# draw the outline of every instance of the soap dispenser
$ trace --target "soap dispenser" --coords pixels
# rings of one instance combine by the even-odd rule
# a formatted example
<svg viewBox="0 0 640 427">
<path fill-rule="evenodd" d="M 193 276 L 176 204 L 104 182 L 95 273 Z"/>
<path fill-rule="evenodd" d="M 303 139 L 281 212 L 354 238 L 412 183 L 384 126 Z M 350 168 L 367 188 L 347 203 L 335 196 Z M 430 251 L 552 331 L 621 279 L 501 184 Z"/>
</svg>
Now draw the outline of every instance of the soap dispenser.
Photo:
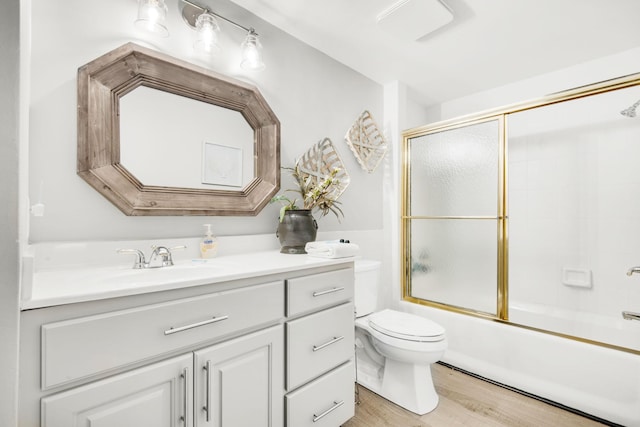
<svg viewBox="0 0 640 427">
<path fill-rule="evenodd" d="M 217 254 L 217 242 L 216 238 L 212 236 L 211 229 L 211 224 L 203 224 L 206 229 L 206 234 L 202 241 L 200 245 L 201 258 L 205 259 L 214 258 Z"/>
</svg>

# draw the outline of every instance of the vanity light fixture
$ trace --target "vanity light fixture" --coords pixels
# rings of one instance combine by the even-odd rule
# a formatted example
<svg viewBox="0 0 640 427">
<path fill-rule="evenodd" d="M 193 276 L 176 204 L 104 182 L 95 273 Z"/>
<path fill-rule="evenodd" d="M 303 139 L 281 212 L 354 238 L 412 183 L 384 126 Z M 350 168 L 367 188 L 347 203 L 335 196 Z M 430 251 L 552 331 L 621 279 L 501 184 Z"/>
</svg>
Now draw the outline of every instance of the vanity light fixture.
<svg viewBox="0 0 640 427">
<path fill-rule="evenodd" d="M 139 0 L 137 20 L 136 18 L 135 24 L 138 28 L 163 37 L 167 37 L 169 34 L 167 27 L 165 25 L 167 11 L 167 7 L 164 0 Z"/>
<path fill-rule="evenodd" d="M 260 71 L 264 69 L 265 65 L 262 59 L 262 54 L 261 52 L 262 46 L 259 40 L 258 35 L 253 28 L 250 28 L 246 37 L 242 44 L 241 43 L 242 53 L 241 68 L 254 71 Z"/>
<path fill-rule="evenodd" d="M 241 45 L 241 68 L 252 71 L 262 71 L 265 67 L 261 52 L 262 47 L 257 34 L 253 27 L 247 28 L 223 16 L 212 11 L 207 7 L 201 6 L 189 0 L 180 0 L 183 4 L 182 13 L 182 17 L 186 23 L 197 31 L 197 38 L 194 46 L 197 52 L 208 54 L 215 54 L 220 51 L 217 41 L 220 28 L 218 24 L 218 19 L 222 20 L 246 32 L 247 36 Z"/>
<path fill-rule="evenodd" d="M 206 11 L 197 17 L 195 29 L 197 33 L 197 37 L 194 46 L 195 50 L 200 53 L 212 55 L 217 53 L 221 50 L 218 44 L 218 35 L 220 29 L 215 16 Z"/>
</svg>

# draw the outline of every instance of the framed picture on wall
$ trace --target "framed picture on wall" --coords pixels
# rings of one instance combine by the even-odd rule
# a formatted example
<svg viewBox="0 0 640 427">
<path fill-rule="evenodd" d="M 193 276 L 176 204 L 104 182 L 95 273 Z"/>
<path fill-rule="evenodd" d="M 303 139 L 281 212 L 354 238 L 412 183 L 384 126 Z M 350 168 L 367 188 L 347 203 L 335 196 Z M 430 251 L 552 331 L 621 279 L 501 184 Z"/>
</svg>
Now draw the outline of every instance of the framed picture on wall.
<svg viewBox="0 0 640 427">
<path fill-rule="evenodd" d="M 234 187 L 242 187 L 242 149 L 203 141 L 202 169 L 202 183 L 206 184 L 227 186 Z"/>
</svg>

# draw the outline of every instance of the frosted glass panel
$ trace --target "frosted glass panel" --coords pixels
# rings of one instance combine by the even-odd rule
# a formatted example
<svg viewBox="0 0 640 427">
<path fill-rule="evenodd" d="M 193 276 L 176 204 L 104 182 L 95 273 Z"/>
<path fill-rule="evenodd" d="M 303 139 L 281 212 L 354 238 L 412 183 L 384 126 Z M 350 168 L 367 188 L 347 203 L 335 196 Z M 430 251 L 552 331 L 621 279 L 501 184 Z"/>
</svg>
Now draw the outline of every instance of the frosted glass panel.
<svg viewBox="0 0 640 427">
<path fill-rule="evenodd" d="M 499 129 L 497 120 L 491 121 L 413 138 L 409 141 L 410 159 L 410 216 L 496 216 L 498 208 Z"/>
<path fill-rule="evenodd" d="M 411 275 L 410 282 L 411 296 L 423 299 L 496 315 L 497 299 L 497 220 L 413 219 L 409 225 L 411 248 Z"/>
</svg>

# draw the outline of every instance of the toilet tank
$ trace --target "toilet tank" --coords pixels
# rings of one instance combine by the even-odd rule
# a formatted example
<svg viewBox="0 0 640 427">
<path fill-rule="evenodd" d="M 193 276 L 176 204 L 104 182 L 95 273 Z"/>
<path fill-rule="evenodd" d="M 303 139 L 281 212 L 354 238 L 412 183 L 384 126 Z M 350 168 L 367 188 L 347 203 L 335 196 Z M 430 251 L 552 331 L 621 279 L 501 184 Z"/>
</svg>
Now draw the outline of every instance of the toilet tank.
<svg viewBox="0 0 640 427">
<path fill-rule="evenodd" d="M 377 309 L 378 287 L 379 286 L 381 262 L 373 260 L 357 259 L 355 262 L 355 293 L 354 297 L 356 316 L 359 317 L 364 316 L 373 312 Z"/>
</svg>

